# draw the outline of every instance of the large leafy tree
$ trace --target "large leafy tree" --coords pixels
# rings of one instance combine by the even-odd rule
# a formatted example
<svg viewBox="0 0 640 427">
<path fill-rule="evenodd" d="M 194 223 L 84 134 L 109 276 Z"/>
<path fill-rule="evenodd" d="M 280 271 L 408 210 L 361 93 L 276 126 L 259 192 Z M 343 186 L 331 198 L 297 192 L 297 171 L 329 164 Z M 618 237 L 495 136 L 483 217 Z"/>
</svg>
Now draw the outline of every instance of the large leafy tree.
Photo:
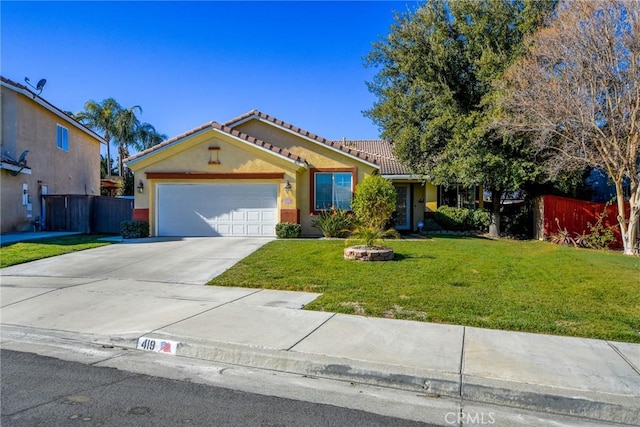
<svg viewBox="0 0 640 427">
<path fill-rule="evenodd" d="M 634 0 L 575 0 L 562 4 L 554 21 L 531 37 L 529 53 L 508 70 L 503 81 L 505 90 L 503 104 L 508 115 L 500 122 L 507 132 L 526 132 L 534 137 L 534 145 L 546 158 L 546 166 L 550 173 L 569 171 L 589 166 L 604 169 L 615 184 L 619 216 L 618 220 L 621 228 L 625 254 L 637 254 L 637 234 L 640 211 L 640 3 Z M 624 185 L 626 180 L 630 188 L 630 211 L 627 217 L 624 207 Z"/>
<path fill-rule="evenodd" d="M 380 128 L 382 137 L 391 140 L 397 157 L 415 172 L 424 175 L 436 184 L 483 185 L 492 195 L 493 205 L 491 235 L 499 235 L 501 202 L 506 194 L 519 188 L 525 181 L 535 179 L 539 169 L 526 140 L 516 136 L 503 136 L 490 126 L 497 111 L 495 81 L 524 51 L 522 41 L 525 35 L 534 31 L 554 9 L 555 0 L 431 0 L 411 13 L 398 14 L 387 38 L 374 43 L 366 62 L 368 66 L 380 68 L 373 81 L 368 84 L 370 91 L 378 97 L 372 109 L 365 112 Z"/>
</svg>

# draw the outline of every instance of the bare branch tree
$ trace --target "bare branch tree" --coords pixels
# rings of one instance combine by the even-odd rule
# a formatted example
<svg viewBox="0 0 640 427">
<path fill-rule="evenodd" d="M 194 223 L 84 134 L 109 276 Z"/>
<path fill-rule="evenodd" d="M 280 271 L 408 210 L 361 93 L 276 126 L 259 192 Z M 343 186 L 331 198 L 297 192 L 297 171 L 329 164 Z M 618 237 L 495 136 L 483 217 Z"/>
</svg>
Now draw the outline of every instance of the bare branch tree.
<svg viewBox="0 0 640 427">
<path fill-rule="evenodd" d="M 508 69 L 502 82 L 504 115 L 498 126 L 507 131 L 533 133 L 536 146 L 545 157 L 550 174 L 589 166 L 601 168 L 608 173 L 616 188 L 618 210 L 625 254 L 638 254 L 637 242 L 640 203 L 640 2 L 633 0 L 568 0 L 560 7 L 556 17 L 550 23 L 531 38 L 528 55 Z M 625 215 L 623 185 L 630 183 L 630 215 Z"/>
</svg>

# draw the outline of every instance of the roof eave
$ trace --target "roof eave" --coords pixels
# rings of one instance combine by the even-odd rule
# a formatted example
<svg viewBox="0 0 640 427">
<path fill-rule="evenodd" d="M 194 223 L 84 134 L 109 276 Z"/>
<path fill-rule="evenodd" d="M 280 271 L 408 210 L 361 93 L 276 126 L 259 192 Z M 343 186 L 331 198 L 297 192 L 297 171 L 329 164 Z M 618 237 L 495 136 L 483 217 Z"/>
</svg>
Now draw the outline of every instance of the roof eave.
<svg viewBox="0 0 640 427">
<path fill-rule="evenodd" d="M 167 150 L 167 149 L 171 148 L 177 144 L 190 139 L 198 136 L 214 128 L 210 123 L 208 126 L 202 128 L 195 132 L 189 134 L 170 142 L 163 146 L 158 148 L 153 149 L 153 147 L 147 150 L 149 152 L 142 152 L 127 159 L 125 159 L 124 164 L 125 166 L 129 167 L 143 160 Z"/>
<path fill-rule="evenodd" d="M 336 152 L 370 166 L 376 169 L 379 169 L 379 165 L 373 162 L 371 162 L 327 144 L 318 141 L 293 130 L 287 128 L 271 121 L 260 116 L 259 113 L 254 112 L 246 117 L 239 116 L 240 118 L 229 121 L 224 125 L 233 128 L 254 119 L 275 127 L 293 135 L 304 139 L 308 141 Z M 326 141 L 333 142 L 328 140 Z"/>
<path fill-rule="evenodd" d="M 230 133 L 219 129 L 213 128 L 213 130 L 221 134 L 235 139 L 236 140 L 246 144 L 250 146 L 255 147 L 266 153 L 276 156 L 282 159 L 290 162 L 300 167 L 307 168 L 308 164 L 305 162 L 299 161 L 283 155 L 261 146 L 257 144 L 254 144 Z"/>
<path fill-rule="evenodd" d="M 234 139 L 250 146 L 255 147 L 265 152 L 290 162 L 302 168 L 307 168 L 308 164 L 304 161 L 301 161 L 287 157 L 259 145 L 254 144 L 228 132 L 215 127 L 214 122 L 212 122 L 202 127 L 197 131 L 189 134 L 170 142 L 163 146 L 155 149 L 151 149 L 146 153 L 142 152 L 138 157 L 134 156 L 129 159 L 125 159 L 125 166 L 129 167 L 143 160 L 160 153 L 174 146 L 187 140 L 198 136 L 209 131 L 213 131 L 217 133 Z"/>
<path fill-rule="evenodd" d="M 413 174 L 381 174 L 382 177 L 391 180 L 396 180 L 400 179 L 409 180 L 424 181 L 429 179 L 425 176 L 423 175 Z"/>
</svg>

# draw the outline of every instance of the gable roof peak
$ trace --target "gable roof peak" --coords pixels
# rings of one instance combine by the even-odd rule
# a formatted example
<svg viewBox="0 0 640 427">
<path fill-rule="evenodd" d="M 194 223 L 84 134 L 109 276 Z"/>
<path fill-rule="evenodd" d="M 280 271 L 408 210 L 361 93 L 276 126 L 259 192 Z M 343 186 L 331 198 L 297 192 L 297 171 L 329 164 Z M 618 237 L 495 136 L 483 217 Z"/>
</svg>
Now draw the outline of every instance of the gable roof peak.
<svg viewBox="0 0 640 427">
<path fill-rule="evenodd" d="M 236 138 L 245 142 L 259 147 L 267 151 L 285 158 L 300 165 L 308 165 L 307 161 L 303 157 L 290 153 L 288 150 L 278 147 L 254 137 L 243 133 L 237 130 L 214 121 L 210 121 L 179 135 L 167 140 L 125 159 L 125 163 L 129 163 L 137 161 L 154 153 L 163 149 L 168 146 L 178 143 L 186 138 L 196 134 L 200 132 L 213 129 Z"/>
<path fill-rule="evenodd" d="M 242 115 L 227 121 L 222 125 L 233 128 L 254 118 L 258 119 L 279 127 L 284 130 L 298 135 L 348 155 L 377 167 L 378 165 L 375 157 L 368 154 L 342 144 L 338 141 L 332 141 L 303 129 L 297 127 L 287 122 L 281 120 L 275 117 L 255 109 Z"/>
</svg>

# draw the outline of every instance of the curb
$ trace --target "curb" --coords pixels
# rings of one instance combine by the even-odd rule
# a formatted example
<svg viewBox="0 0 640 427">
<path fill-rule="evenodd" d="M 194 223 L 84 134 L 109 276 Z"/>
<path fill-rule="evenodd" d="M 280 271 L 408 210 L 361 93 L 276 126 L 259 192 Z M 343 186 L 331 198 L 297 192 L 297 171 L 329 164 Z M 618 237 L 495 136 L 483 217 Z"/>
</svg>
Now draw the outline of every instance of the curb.
<svg viewBox="0 0 640 427">
<path fill-rule="evenodd" d="M 392 388 L 420 393 L 429 398 L 447 397 L 471 402 L 484 403 L 585 419 L 592 421 L 615 423 L 626 425 L 640 425 L 640 396 L 611 395 L 607 393 L 570 389 L 463 375 L 458 372 L 446 372 L 323 355 L 265 348 L 231 343 L 193 339 L 182 341 L 178 337 L 152 332 L 144 337 L 180 341 L 176 356 L 207 360 L 216 362 L 314 377 Z M 135 349 L 137 340 L 110 338 L 111 344 Z"/>
<path fill-rule="evenodd" d="M 461 404 L 491 404 L 561 416 L 567 416 L 582 419 L 587 422 L 610 423 L 635 426 L 640 425 L 640 396 L 615 395 L 607 393 L 554 387 L 465 375 L 455 372 L 446 372 L 322 355 L 197 339 L 188 339 L 157 333 L 149 333 L 144 338 L 152 338 L 179 341 L 176 356 L 252 368 L 283 372 L 314 378 L 321 378 L 390 388 L 414 392 L 428 398 L 446 397 L 460 400 Z M 69 346 L 78 343 L 117 349 L 136 350 L 138 337 L 113 337 L 74 333 L 10 325 L 2 325 L 3 342 L 18 341 L 40 343 L 55 346 Z"/>
</svg>

